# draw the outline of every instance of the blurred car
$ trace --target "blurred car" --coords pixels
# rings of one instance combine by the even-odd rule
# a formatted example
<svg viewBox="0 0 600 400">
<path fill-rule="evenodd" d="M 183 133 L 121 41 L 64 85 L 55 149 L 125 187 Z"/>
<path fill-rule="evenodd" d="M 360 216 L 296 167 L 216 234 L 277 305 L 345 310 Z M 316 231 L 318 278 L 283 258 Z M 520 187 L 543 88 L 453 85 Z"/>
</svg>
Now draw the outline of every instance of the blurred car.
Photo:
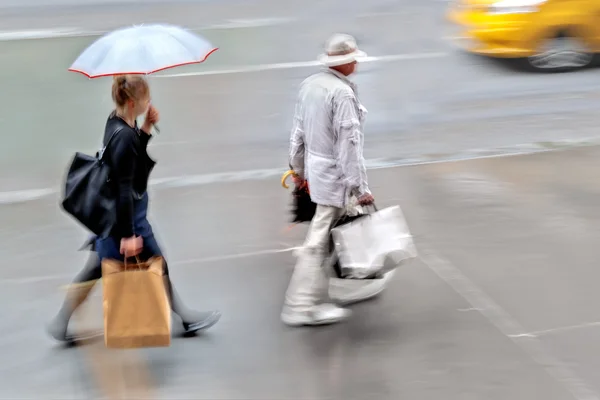
<svg viewBox="0 0 600 400">
<path fill-rule="evenodd" d="M 457 31 L 452 40 L 466 51 L 495 58 L 509 58 L 526 60 L 526 64 L 533 69 L 545 71 L 558 71 L 578 69 L 590 66 L 600 51 L 600 0 L 456 0 L 450 7 L 448 18 Z"/>
</svg>

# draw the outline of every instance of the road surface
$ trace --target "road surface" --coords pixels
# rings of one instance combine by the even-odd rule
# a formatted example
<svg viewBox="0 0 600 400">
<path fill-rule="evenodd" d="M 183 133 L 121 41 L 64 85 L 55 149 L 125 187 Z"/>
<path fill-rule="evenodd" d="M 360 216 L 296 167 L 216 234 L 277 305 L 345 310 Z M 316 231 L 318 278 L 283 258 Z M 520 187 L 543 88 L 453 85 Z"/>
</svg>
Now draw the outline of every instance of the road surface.
<svg viewBox="0 0 600 400">
<path fill-rule="evenodd" d="M 233 6 L 220 2 L 156 4 L 141 10 L 128 6 L 63 7 L 4 13 L 0 46 L 0 119 L 3 129 L 0 151 L 0 243 L 4 264 L 1 285 L 5 301 L 0 346 L 5 357 L 0 378 L 0 398 L 67 399 L 93 398 L 97 393 L 85 349 L 60 350 L 44 335 L 43 326 L 61 303 L 60 286 L 68 282 L 80 267 L 86 255 L 76 251 L 86 234 L 58 209 L 56 192 L 73 151 L 94 151 L 100 142 L 104 121 L 111 108 L 108 80 L 91 81 L 65 71 L 75 56 L 101 32 L 128 23 L 163 21 L 184 24 L 203 33 L 221 48 L 206 64 L 168 72 L 152 79 L 153 99 L 162 112 L 161 135 L 153 140 L 152 154 L 159 160 L 152 187 L 152 220 L 172 265 L 172 276 L 186 300 L 200 308 L 221 308 L 223 322 L 199 338 L 174 340 L 172 348 L 134 353 L 148 361 L 156 399 L 400 399 L 598 399 L 600 370 L 595 350 L 598 346 L 597 272 L 598 154 L 597 71 L 555 75 L 530 75 L 453 50 L 443 20 L 443 1 L 285 3 L 264 0 Z M 371 185 L 380 207 L 400 203 L 409 221 L 421 256 L 415 264 L 398 271 L 381 299 L 355 307 L 355 317 L 347 324 L 317 329 L 286 329 L 279 321 L 280 304 L 294 264 L 293 249 L 301 244 L 306 227 L 286 231 L 290 193 L 279 186 L 279 173 L 285 169 L 289 126 L 297 85 L 316 68 L 313 63 L 326 36 L 337 30 L 355 34 L 372 59 L 361 66 L 356 81 L 369 114 L 366 133 Z M 105 363 L 122 380 L 135 361 L 107 351 Z M 100 299 L 90 300 L 91 324 L 101 326 Z M 126 380 L 125 393 L 132 397 L 133 384 Z M 468 159 L 530 152 L 521 156 Z"/>
</svg>

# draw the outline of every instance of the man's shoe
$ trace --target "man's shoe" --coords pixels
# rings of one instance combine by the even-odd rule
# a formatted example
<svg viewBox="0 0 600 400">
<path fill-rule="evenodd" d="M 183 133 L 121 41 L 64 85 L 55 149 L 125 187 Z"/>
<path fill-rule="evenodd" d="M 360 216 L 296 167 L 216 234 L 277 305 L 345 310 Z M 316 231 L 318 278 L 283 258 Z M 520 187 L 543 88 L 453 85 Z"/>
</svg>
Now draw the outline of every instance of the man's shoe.
<svg viewBox="0 0 600 400">
<path fill-rule="evenodd" d="M 351 310 L 341 308 L 333 304 L 323 304 L 312 307 L 311 310 L 304 312 L 295 312 L 285 305 L 281 317 L 282 321 L 287 325 L 296 327 L 299 326 L 313 326 L 333 324 L 342 322 L 350 317 L 352 313 Z"/>
</svg>

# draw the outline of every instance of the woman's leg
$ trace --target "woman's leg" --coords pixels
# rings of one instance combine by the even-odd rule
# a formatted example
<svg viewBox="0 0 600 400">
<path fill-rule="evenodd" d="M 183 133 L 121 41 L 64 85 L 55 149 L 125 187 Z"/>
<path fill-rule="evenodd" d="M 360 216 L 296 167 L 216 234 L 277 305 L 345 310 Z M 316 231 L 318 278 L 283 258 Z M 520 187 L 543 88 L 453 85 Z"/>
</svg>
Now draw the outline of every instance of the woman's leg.
<svg viewBox="0 0 600 400">
<path fill-rule="evenodd" d="M 101 270 L 100 259 L 96 252 L 91 252 L 83 269 L 75 278 L 67 290 L 67 294 L 63 303 L 57 315 L 51 322 L 48 328 L 49 333 L 55 340 L 63 342 L 71 341 L 75 339 L 67 334 L 68 325 L 72 315 L 77 308 L 85 301 L 92 289 L 96 281 L 101 278 Z"/>
<path fill-rule="evenodd" d="M 181 318 L 186 334 L 191 334 L 203 329 L 207 329 L 215 324 L 219 321 L 221 314 L 217 311 L 203 312 L 199 312 L 188 309 L 183 303 L 172 283 L 169 274 L 168 266 L 165 259 L 165 273 L 166 277 L 165 282 L 166 287 L 171 303 L 172 311 Z M 137 234 L 142 236 L 143 240 L 143 250 L 139 257 L 142 259 L 148 259 L 154 256 L 162 256 L 164 259 L 163 253 L 153 233 L 152 227 L 147 218 L 147 214 L 149 201 L 147 192 L 135 205 L 134 216 L 134 223 Z"/>
<path fill-rule="evenodd" d="M 97 280 L 101 279 L 102 275 L 101 262 L 102 258 L 120 258 L 119 249 L 116 239 L 110 237 L 102 239 L 93 237 L 87 242 L 85 247 L 91 246 L 92 250 L 83 269 L 75 278 L 67 290 L 67 294 L 62 306 L 57 315 L 49 325 L 48 330 L 52 337 L 59 341 L 66 342 L 73 341 L 75 338 L 67 333 L 69 321 L 74 312 L 86 299 L 93 288 Z"/>
<path fill-rule="evenodd" d="M 188 308 L 184 304 L 181 298 L 175 289 L 173 284 L 170 278 L 168 265 L 165 259 L 164 266 L 166 279 L 165 280 L 166 290 L 171 302 L 171 310 L 181 318 L 186 334 L 191 334 L 203 329 L 209 328 L 217 323 L 221 316 L 220 312 L 216 311 L 199 312 Z M 143 238 L 144 244 L 144 248 L 139 258 L 148 259 L 154 256 L 160 256 L 164 257 L 159 245 L 153 234 L 151 234 Z"/>
</svg>

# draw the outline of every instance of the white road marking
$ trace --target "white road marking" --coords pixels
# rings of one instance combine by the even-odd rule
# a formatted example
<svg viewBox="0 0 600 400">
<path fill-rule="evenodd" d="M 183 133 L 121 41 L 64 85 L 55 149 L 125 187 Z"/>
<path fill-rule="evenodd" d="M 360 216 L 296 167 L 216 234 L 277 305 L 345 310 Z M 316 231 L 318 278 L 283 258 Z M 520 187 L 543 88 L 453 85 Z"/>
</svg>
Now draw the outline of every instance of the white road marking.
<svg viewBox="0 0 600 400">
<path fill-rule="evenodd" d="M 12 191 L 0 192 L 0 205 L 5 204 L 20 203 L 18 202 L 37 200 L 48 196 L 56 193 L 56 190 L 51 188 L 47 188 L 43 189 L 21 190 L 16 191 Z"/>
<path fill-rule="evenodd" d="M 444 36 L 443 35 L 442 40 L 452 42 L 463 40 L 469 40 L 470 38 L 469 36 L 463 35 L 455 35 L 451 36 Z"/>
<path fill-rule="evenodd" d="M 238 67 L 238 68 L 223 69 L 200 71 L 184 73 L 157 74 L 153 76 L 156 78 L 171 78 L 230 74 L 249 73 L 276 70 L 315 67 L 321 64 L 317 61 L 305 61 L 301 62 L 273 63 Z M 362 63 L 379 62 L 405 61 L 427 59 L 442 58 L 447 56 L 447 53 L 439 52 L 433 52 L 429 53 L 412 53 L 367 57 L 358 60 Z"/>
<path fill-rule="evenodd" d="M 24 278 L 10 278 L 0 279 L 0 285 L 8 285 L 10 286 L 15 285 L 34 284 L 46 282 L 51 281 L 67 281 L 73 279 L 73 275 L 42 275 L 40 276 L 36 276 Z"/>
<path fill-rule="evenodd" d="M 249 252 L 219 256 L 182 260 L 180 261 L 170 262 L 170 264 L 183 266 L 184 265 L 196 264 L 214 262 L 233 260 L 254 257 L 268 255 L 280 254 L 284 253 L 293 252 L 301 248 L 302 247 L 288 247 L 290 248 L 278 249 L 270 249 L 252 252 Z"/>
<path fill-rule="evenodd" d="M 19 31 L 0 31 L 0 41 L 32 40 L 33 39 L 46 39 L 62 37 L 66 37 L 77 36 L 81 34 L 81 30 L 74 28 L 60 28 L 56 29 L 25 30 Z"/>
<path fill-rule="evenodd" d="M 90 37 L 101 36 L 121 27 L 116 27 L 110 30 L 87 30 L 76 27 L 60 27 L 55 28 L 20 30 L 0 31 L 0 41 L 35 40 L 74 37 Z M 209 25 L 201 27 L 189 28 L 193 31 L 220 30 L 256 28 L 288 24 L 296 20 L 292 18 L 259 18 L 257 19 L 231 19 L 219 24 Z"/>
<path fill-rule="evenodd" d="M 474 160 L 527 155 L 559 151 L 569 147 L 596 145 L 600 144 L 600 138 L 586 138 L 581 140 L 557 142 L 562 143 L 565 147 L 548 148 L 534 143 L 530 144 L 521 144 L 504 148 L 486 150 L 484 154 L 477 154 L 470 150 L 464 151 L 450 156 L 432 160 L 428 159 L 399 159 L 387 160 L 383 159 L 367 160 L 367 168 L 371 170 L 397 168 Z M 285 168 L 272 168 L 268 169 L 236 171 L 210 174 L 186 175 L 154 179 L 150 180 L 150 186 L 161 188 L 179 188 L 232 182 L 265 180 L 279 177 L 285 172 Z M 0 192 L 0 206 L 37 200 L 58 194 L 58 190 L 54 188 L 8 191 Z"/>
<path fill-rule="evenodd" d="M 281 25 L 291 23 L 297 19 L 291 18 L 258 18 L 256 19 L 231 19 L 224 23 L 220 24 L 211 25 L 204 28 L 198 28 L 199 31 L 201 29 L 206 30 L 231 29 L 240 29 L 262 27 Z"/>
<path fill-rule="evenodd" d="M 421 259 L 425 265 L 444 281 L 469 303 L 472 308 L 478 309 L 483 316 L 503 334 L 509 338 L 527 354 L 552 377 L 566 388 L 576 400 L 599 400 L 598 394 L 593 391 L 588 384 L 564 363 L 550 354 L 541 341 L 534 337 L 518 337 L 519 333 L 525 331 L 518 321 L 509 314 L 488 295 L 451 263 L 436 256 L 430 251 L 425 250 L 420 246 Z"/>
<path fill-rule="evenodd" d="M 178 266 L 196 266 L 200 264 L 210 263 L 256 257 L 268 255 L 284 254 L 294 252 L 302 247 L 287 247 L 289 248 L 269 249 L 258 251 L 224 255 L 208 257 L 169 261 L 169 265 Z M 41 283 L 51 281 L 65 281 L 73 279 L 71 275 L 47 275 L 43 276 L 39 276 L 22 278 L 10 278 L 0 279 L 0 285 L 16 285 Z"/>
<path fill-rule="evenodd" d="M 562 327 L 544 330 L 535 331 L 531 332 L 516 334 L 510 337 L 517 338 L 536 338 L 542 336 L 553 334 L 561 333 L 570 331 L 583 329 L 596 327 L 600 327 L 600 321 L 594 322 L 581 324 Z"/>
</svg>

